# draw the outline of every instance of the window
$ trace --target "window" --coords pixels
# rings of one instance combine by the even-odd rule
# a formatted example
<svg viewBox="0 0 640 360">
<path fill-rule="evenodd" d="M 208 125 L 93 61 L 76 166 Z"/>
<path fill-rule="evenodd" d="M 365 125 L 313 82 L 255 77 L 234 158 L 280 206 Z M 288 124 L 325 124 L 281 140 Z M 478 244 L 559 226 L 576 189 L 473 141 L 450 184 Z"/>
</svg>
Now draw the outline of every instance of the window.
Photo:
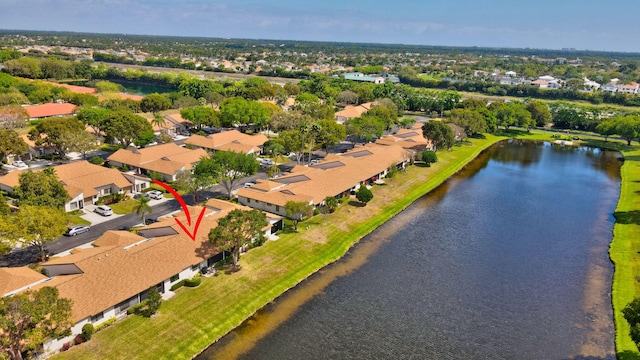
<svg viewBox="0 0 640 360">
<path fill-rule="evenodd" d="M 175 275 L 170 278 L 170 282 L 173 282 L 171 283 L 178 281 L 180 279 L 179 274 L 177 274 Z"/>
<path fill-rule="evenodd" d="M 276 205 L 276 211 L 280 211 L 280 207 Z"/>
<path fill-rule="evenodd" d="M 200 266 L 199 268 L 199 264 L 195 264 L 197 265 L 192 265 L 191 268 L 192 271 L 196 271 L 199 270 Z"/>
<path fill-rule="evenodd" d="M 247 203 L 251 203 L 251 199 L 249 198 L 247 198 Z"/>
<path fill-rule="evenodd" d="M 78 208 L 78 204 L 77 202 L 74 202 L 70 203 L 70 209 L 73 210 L 77 209 Z"/>
<path fill-rule="evenodd" d="M 145 183 L 141 183 L 140 185 L 140 189 L 145 189 L 147 184 Z"/>
<path fill-rule="evenodd" d="M 103 195 L 107 195 L 111 194 L 111 188 L 107 188 L 103 189 Z"/>
<path fill-rule="evenodd" d="M 104 318 L 104 314 L 103 312 L 99 312 L 101 313 L 95 315 L 91 317 L 91 322 L 94 323 L 99 321 L 103 319 Z"/>
</svg>

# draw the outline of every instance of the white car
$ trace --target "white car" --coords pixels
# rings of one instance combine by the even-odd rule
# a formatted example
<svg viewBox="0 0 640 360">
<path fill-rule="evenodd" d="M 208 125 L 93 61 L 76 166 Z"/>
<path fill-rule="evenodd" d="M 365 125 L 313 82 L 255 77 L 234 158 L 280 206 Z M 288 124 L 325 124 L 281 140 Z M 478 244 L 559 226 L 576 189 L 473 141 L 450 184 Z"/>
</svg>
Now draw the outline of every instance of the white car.
<svg viewBox="0 0 640 360">
<path fill-rule="evenodd" d="M 248 188 L 253 186 L 257 184 L 254 182 L 247 182 L 243 184 L 244 189 L 245 188 Z"/>
<path fill-rule="evenodd" d="M 163 198 L 163 194 L 161 191 L 155 190 L 153 190 L 146 193 L 145 192 L 145 197 L 152 199 L 156 199 L 158 200 Z"/>
<path fill-rule="evenodd" d="M 112 209 L 108 206 L 104 205 L 99 205 L 101 206 L 97 206 L 95 210 L 93 211 L 103 216 L 109 216 L 113 215 L 113 213 Z"/>
<path fill-rule="evenodd" d="M 24 168 L 29 167 L 23 161 L 19 160 L 12 162 L 12 166 L 16 167 L 17 168 Z"/>
<path fill-rule="evenodd" d="M 90 227 L 85 225 L 79 225 L 77 226 L 73 226 L 69 228 L 68 229 L 64 234 L 66 236 L 75 236 L 82 233 L 90 231 Z"/>
</svg>

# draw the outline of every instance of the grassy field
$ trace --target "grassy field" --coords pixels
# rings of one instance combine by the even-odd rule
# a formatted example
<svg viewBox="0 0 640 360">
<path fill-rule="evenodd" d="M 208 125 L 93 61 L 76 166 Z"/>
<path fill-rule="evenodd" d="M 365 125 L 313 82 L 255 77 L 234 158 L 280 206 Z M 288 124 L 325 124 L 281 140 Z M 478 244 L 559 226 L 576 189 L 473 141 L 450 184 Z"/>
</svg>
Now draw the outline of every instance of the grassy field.
<svg viewBox="0 0 640 360">
<path fill-rule="evenodd" d="M 343 256 L 354 243 L 454 174 L 486 148 L 504 137 L 489 135 L 484 139 L 473 139 L 448 151 L 438 151 L 439 161 L 430 167 L 411 166 L 408 171 L 373 188 L 374 198 L 365 208 L 346 202 L 334 214 L 317 216 L 300 225 L 300 232 L 282 234 L 279 240 L 267 242 L 264 246 L 252 250 L 241 257 L 242 271 L 229 275 L 221 273 L 215 277 L 205 278 L 200 287 L 179 289 L 174 298 L 164 303 L 156 317 L 149 319 L 132 316 L 96 334 L 91 341 L 56 356 L 55 359 L 128 359 L 133 357 L 148 359 L 188 359 L 237 326 L 259 309 L 321 268 Z M 629 158 L 623 168 L 623 195 L 638 196 L 640 181 L 635 181 L 628 189 L 629 176 L 624 174 L 634 172 L 639 175 L 640 146 L 633 153 L 624 153 L 637 159 Z M 640 263 L 636 251 L 629 250 L 625 252 L 634 262 L 633 268 L 618 270 L 620 260 L 616 261 L 616 280 L 628 270 L 617 283 L 631 283 L 631 292 L 620 304 L 625 305 L 636 293 L 635 269 Z M 636 217 L 632 228 L 616 225 L 614 244 L 623 243 L 624 250 L 631 248 L 625 239 L 636 237 L 637 243 L 638 221 Z M 627 207 L 620 203 L 617 210 L 619 214 L 637 209 L 631 215 L 638 216 L 638 201 L 630 199 Z M 535 132 L 531 134 L 513 132 L 525 138 L 551 140 L 549 133 Z M 618 349 L 630 349 L 634 344 L 619 339 Z M 620 297 L 614 290 L 614 304 Z"/>
</svg>

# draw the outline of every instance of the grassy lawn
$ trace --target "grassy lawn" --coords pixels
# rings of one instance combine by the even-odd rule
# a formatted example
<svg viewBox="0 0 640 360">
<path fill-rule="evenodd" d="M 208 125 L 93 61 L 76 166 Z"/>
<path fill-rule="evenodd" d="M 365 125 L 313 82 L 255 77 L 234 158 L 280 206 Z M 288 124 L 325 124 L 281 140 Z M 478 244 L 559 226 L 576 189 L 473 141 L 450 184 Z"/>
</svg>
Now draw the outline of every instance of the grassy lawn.
<svg viewBox="0 0 640 360">
<path fill-rule="evenodd" d="M 109 205 L 112 209 L 115 214 L 128 214 L 133 212 L 135 210 L 133 210 L 137 203 L 137 201 L 132 199 L 122 201 L 118 203 Z"/>
<path fill-rule="evenodd" d="M 374 199 L 365 207 L 354 206 L 346 202 L 333 214 L 317 216 L 299 225 L 299 232 L 283 233 L 277 241 L 268 241 L 264 246 L 251 250 L 240 258 L 242 270 L 231 275 L 221 273 L 217 276 L 203 279 L 201 287 L 179 289 L 173 299 L 163 303 L 156 317 L 149 319 L 132 316 L 94 335 L 91 341 L 56 356 L 55 359 L 127 359 L 132 357 L 148 359 L 188 359 L 237 326 L 259 309 L 318 270 L 342 257 L 353 244 L 416 200 L 439 185 L 462 168 L 483 150 L 505 136 L 487 135 L 485 139 L 473 139 L 448 151 L 438 151 L 439 161 L 430 167 L 411 166 L 407 171 L 387 180 L 385 185 L 373 187 Z M 628 241 L 622 241 L 639 232 L 637 219 L 630 229 L 616 225 L 616 241 L 624 243 L 623 248 L 629 249 Z M 640 176 L 640 147 L 637 148 L 636 160 L 628 159 L 623 168 L 624 173 L 635 171 Z M 535 132 L 531 134 L 512 132 L 520 137 L 551 140 L 549 133 Z M 632 297 L 636 295 L 635 267 L 622 280 L 631 281 Z M 622 193 L 637 196 L 640 182 L 636 182 Z M 618 213 L 638 208 L 638 201 L 630 200 L 629 207 L 618 206 Z M 626 253 L 638 267 L 640 256 L 630 249 Z M 620 297 L 614 293 L 614 303 Z M 628 182 L 627 175 L 622 180 Z"/>
<path fill-rule="evenodd" d="M 67 221 L 72 225 L 91 225 L 91 222 L 88 221 L 80 217 L 81 216 L 77 213 L 68 213 L 67 216 Z"/>
</svg>

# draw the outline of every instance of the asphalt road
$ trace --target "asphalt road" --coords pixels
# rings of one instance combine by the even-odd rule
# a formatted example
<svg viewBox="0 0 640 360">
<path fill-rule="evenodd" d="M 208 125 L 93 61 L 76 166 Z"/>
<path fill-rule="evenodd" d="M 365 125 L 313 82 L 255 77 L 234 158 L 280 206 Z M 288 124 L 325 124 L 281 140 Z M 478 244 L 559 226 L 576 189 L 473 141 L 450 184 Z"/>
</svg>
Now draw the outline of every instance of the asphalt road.
<svg viewBox="0 0 640 360">
<path fill-rule="evenodd" d="M 51 256 L 94 241 L 106 231 L 111 230 L 122 230 L 130 228 L 141 223 L 141 217 L 137 214 L 133 213 L 122 216 L 91 226 L 90 231 L 72 237 L 62 236 L 52 242 L 45 245 L 45 252 Z M 23 249 L 15 250 L 4 256 L 0 257 L 0 267 L 10 267 L 25 266 L 35 261 L 39 253 L 38 247 L 31 246 Z M 182 209 L 177 200 L 171 199 L 160 204 L 153 206 L 151 214 L 146 216 L 159 217 Z M 220 185 L 216 185 L 200 194 L 200 200 L 217 197 L 227 197 L 227 191 Z M 242 187 L 245 182 L 254 182 L 258 179 L 267 179 L 266 174 L 261 172 L 238 181 L 234 189 Z M 190 195 L 183 198 L 187 204 L 193 204 L 193 199 Z"/>
</svg>

